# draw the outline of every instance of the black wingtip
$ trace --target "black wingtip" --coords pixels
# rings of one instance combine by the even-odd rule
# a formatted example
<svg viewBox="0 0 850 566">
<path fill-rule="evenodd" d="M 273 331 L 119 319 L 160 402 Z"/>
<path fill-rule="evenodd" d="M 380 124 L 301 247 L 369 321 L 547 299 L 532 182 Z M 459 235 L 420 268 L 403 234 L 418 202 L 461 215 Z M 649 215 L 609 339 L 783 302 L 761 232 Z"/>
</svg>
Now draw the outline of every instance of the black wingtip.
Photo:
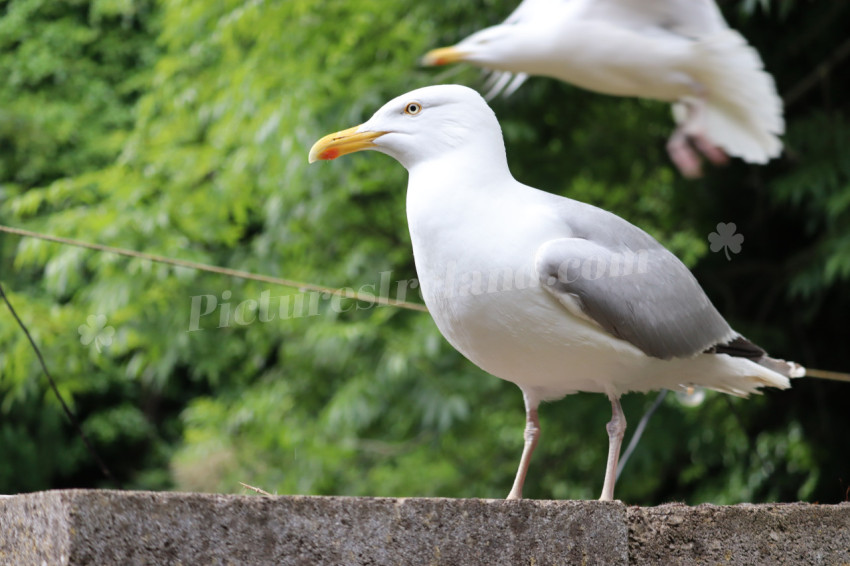
<svg viewBox="0 0 850 566">
<path fill-rule="evenodd" d="M 738 336 L 726 344 L 718 344 L 706 350 L 706 353 L 725 354 L 735 357 L 739 357 L 748 359 L 779 374 L 790 378 L 801 377 L 805 375 L 806 371 L 804 367 L 799 364 L 769 357 L 765 350 L 751 342 L 742 336 Z"/>
</svg>

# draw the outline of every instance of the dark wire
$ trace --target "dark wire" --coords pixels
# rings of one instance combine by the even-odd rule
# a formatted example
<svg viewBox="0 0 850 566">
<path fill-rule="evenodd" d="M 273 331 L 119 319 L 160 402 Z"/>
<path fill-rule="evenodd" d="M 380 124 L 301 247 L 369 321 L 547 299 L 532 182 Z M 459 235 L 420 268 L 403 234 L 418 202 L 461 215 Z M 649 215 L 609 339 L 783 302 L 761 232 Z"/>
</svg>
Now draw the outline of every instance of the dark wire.
<svg viewBox="0 0 850 566">
<path fill-rule="evenodd" d="M 29 341 L 36 355 L 53 391 L 60 403 L 67 417 L 74 427 L 82 440 L 87 450 L 99 467 L 104 476 L 118 486 L 119 484 L 105 464 L 94 449 L 83 431 L 79 422 L 62 397 L 57 387 L 55 382 L 47 368 L 46 364 L 39 349 L 27 328 L 18 315 L 9 300 L 3 289 L 2 284 L 0 284 L 0 294 L 8 308 Z"/>
<path fill-rule="evenodd" d="M 623 454 L 619 462 L 615 478 L 619 479 L 621 473 L 626 464 L 641 438 L 650 418 L 659 407 L 666 396 L 668 391 L 667 389 L 662 389 L 659 393 L 651 407 L 645 413 L 638 424 L 627 448 Z"/>
</svg>

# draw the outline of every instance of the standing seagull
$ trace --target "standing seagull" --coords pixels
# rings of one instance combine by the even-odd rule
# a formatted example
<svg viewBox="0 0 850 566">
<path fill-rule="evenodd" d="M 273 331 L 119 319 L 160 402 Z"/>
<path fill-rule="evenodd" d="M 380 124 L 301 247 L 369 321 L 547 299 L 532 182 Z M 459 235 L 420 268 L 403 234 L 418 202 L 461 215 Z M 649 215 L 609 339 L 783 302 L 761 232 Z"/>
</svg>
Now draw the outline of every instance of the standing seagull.
<svg viewBox="0 0 850 566">
<path fill-rule="evenodd" d="M 425 65 L 442 65 L 462 60 L 495 71 L 493 94 L 514 92 L 529 75 L 549 76 L 589 90 L 611 95 L 639 97 L 674 102 L 673 112 L 677 127 L 667 145 L 670 157 L 685 177 L 701 176 L 701 160 L 694 147 L 715 164 L 725 163 L 727 153 L 753 163 L 764 163 L 780 154 L 783 145 L 778 138 L 784 131 L 782 104 L 771 76 L 763 70 L 761 58 L 739 33 L 729 28 L 713 0 L 526 0 L 501 24 L 478 31 L 454 46 L 436 49 L 424 55 Z"/>
<path fill-rule="evenodd" d="M 523 392 L 527 419 L 524 450 L 509 499 L 520 499 L 530 459 L 539 436 L 538 404 L 579 391 L 605 393 L 612 403 L 612 420 L 608 425 L 609 451 L 601 500 L 612 500 L 620 448 L 626 424 L 618 398 L 626 392 L 701 386 L 743 397 L 763 386 L 789 388 L 789 378 L 804 375 L 802 366 L 767 357 L 764 351 L 733 331 L 710 302 L 687 267 L 648 234 L 615 215 L 595 207 L 517 183 L 509 171 L 499 121 L 482 97 L 471 89 L 453 84 L 416 89 L 387 103 L 364 124 L 323 137 L 310 149 L 309 162 L 369 149 L 388 154 L 408 169 L 407 213 L 416 267 L 425 302 L 443 336 L 468 359 L 489 373 L 518 385 Z"/>
</svg>

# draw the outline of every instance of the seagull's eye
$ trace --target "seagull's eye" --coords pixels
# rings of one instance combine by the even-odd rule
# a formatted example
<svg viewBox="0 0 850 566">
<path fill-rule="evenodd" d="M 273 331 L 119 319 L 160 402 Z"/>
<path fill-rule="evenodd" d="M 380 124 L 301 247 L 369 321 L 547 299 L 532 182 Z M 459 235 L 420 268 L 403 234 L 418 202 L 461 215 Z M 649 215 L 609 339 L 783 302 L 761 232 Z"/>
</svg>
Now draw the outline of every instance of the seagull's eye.
<svg viewBox="0 0 850 566">
<path fill-rule="evenodd" d="M 405 106 L 404 113 L 413 116 L 418 114 L 422 111 L 422 106 L 418 103 L 414 102 L 410 102 Z"/>
</svg>

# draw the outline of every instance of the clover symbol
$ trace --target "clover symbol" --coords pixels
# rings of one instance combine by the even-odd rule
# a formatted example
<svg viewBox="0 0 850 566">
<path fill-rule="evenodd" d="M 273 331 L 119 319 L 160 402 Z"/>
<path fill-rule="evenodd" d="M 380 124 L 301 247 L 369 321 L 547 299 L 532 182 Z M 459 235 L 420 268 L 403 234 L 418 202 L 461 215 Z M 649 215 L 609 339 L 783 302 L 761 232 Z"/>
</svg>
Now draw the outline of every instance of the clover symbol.
<svg viewBox="0 0 850 566">
<path fill-rule="evenodd" d="M 112 326 L 106 326 L 107 318 L 105 315 L 99 314 L 97 315 L 89 315 L 87 318 L 87 324 L 78 326 L 78 331 L 81 337 L 80 342 L 84 345 L 88 345 L 94 343 L 95 348 L 99 354 L 102 346 L 107 346 L 111 345 L 115 330 Z"/>
<path fill-rule="evenodd" d="M 735 233 L 737 228 L 735 223 L 717 223 L 716 231 L 709 234 L 708 239 L 710 243 L 710 249 L 713 253 L 724 249 L 727 260 L 732 260 L 729 255 L 729 251 L 736 254 L 740 253 L 742 244 L 744 240 L 744 235 Z"/>
</svg>

